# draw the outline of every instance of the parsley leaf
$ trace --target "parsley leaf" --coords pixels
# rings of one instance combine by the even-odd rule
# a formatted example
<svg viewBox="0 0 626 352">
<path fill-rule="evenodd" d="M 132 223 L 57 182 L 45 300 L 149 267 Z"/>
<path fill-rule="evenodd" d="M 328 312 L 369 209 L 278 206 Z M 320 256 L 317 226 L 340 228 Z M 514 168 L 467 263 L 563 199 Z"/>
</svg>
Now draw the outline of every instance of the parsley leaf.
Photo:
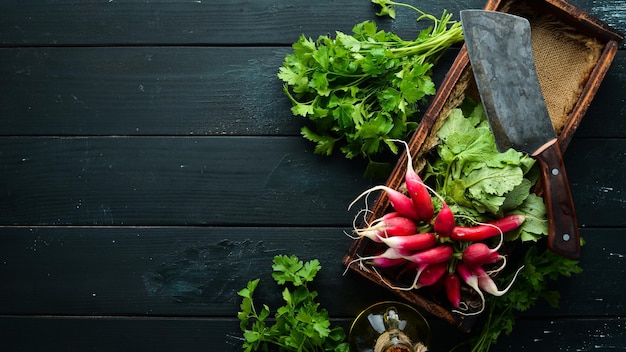
<svg viewBox="0 0 626 352">
<path fill-rule="evenodd" d="M 417 115 L 427 102 L 427 97 L 435 94 L 435 85 L 431 77 L 433 67 L 443 52 L 463 39 L 461 23 L 450 20 L 452 15 L 444 11 L 440 19 L 429 15 L 412 6 L 388 0 L 371 0 L 381 8 L 377 15 L 395 17 L 396 6 L 403 6 L 418 12 L 418 20 L 426 19 L 433 21 L 434 25 L 424 30 L 413 40 L 404 40 L 395 34 L 378 29 L 374 21 L 365 21 L 354 25 L 351 35 L 336 31 L 334 39 L 324 34 L 314 40 L 303 35 L 292 46 L 293 52 L 286 55 L 277 77 L 284 82 L 284 91 L 291 102 L 293 115 L 306 118 L 311 122 L 302 128 L 302 135 L 315 144 L 315 154 L 330 155 L 338 151 L 349 159 L 363 157 L 373 163 L 375 157 L 388 152 L 397 153 L 397 148 L 387 139 L 406 139 L 416 128 L 421 117 Z"/>
<path fill-rule="evenodd" d="M 282 295 L 284 305 L 277 308 L 274 314 L 274 323 L 270 324 L 271 309 L 264 304 L 259 312 L 256 308 L 253 299 L 254 293 L 261 279 L 255 279 L 248 282 L 247 286 L 237 293 L 243 298 L 237 315 L 243 335 L 243 348 L 245 352 L 261 350 L 267 351 L 272 345 L 283 351 L 324 351 L 347 352 L 348 348 L 345 331 L 340 327 L 331 326 L 329 314 L 315 300 L 318 295 L 316 291 L 311 291 L 307 288 L 307 284 L 312 282 L 321 268 L 320 262 L 316 258 L 305 263 L 294 256 L 276 255 L 273 260 L 272 269 L 272 276 L 278 285 L 283 286 Z"/>
</svg>

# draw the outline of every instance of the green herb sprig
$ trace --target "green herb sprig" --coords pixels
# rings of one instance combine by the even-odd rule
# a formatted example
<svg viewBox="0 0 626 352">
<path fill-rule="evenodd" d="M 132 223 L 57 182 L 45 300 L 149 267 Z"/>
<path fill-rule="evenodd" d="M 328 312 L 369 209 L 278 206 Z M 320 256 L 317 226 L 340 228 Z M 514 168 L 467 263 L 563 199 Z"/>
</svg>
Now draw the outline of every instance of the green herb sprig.
<svg viewBox="0 0 626 352">
<path fill-rule="evenodd" d="M 405 139 L 417 126 L 420 119 L 416 114 L 426 102 L 426 97 L 435 94 L 435 86 L 431 78 L 432 68 L 446 49 L 463 40 L 461 23 L 451 20 L 452 15 L 444 11 L 439 19 L 412 6 L 387 0 L 371 0 L 382 7 L 378 15 L 395 17 L 395 6 L 405 6 L 419 13 L 418 21 L 424 19 L 432 20 L 433 25 L 421 31 L 415 40 L 404 40 L 395 34 L 378 29 L 374 22 L 367 21 L 354 25 L 351 35 L 337 31 L 335 38 L 320 36 L 315 41 L 302 35 L 293 46 L 293 53 L 287 54 L 277 76 L 284 82 L 284 91 L 292 103 L 292 114 L 305 117 L 311 122 L 300 130 L 303 136 L 316 144 L 315 154 L 330 155 L 338 149 L 348 158 L 363 157 L 369 159 L 386 151 L 397 153 L 397 146 L 388 139 Z"/>
<path fill-rule="evenodd" d="M 270 307 L 264 304 L 259 311 L 253 302 L 253 295 L 261 279 L 256 279 L 248 282 L 247 287 L 237 293 L 243 298 L 238 315 L 244 339 L 243 350 L 247 352 L 260 350 L 267 351 L 270 346 L 278 347 L 280 351 L 324 351 L 347 352 L 346 335 L 342 327 L 332 327 L 327 310 L 321 308 L 315 299 L 318 295 L 316 291 L 311 291 L 306 287 L 315 277 L 321 268 L 319 261 L 315 259 L 304 263 L 295 256 L 276 255 L 273 260 L 272 276 L 278 285 L 283 286 L 282 297 L 285 304 L 276 310 L 272 322 Z"/>
<path fill-rule="evenodd" d="M 560 291 L 549 289 L 549 284 L 561 277 L 567 277 L 582 272 L 577 260 L 568 259 L 553 253 L 548 249 L 539 250 L 536 245 L 528 249 L 521 261 L 526 267 L 521 271 L 513 288 L 506 294 L 500 297 L 490 297 L 487 302 L 487 307 L 484 315 L 486 320 L 467 342 L 471 347 L 471 352 L 487 352 L 498 340 L 503 335 L 509 335 L 513 330 L 517 313 L 525 311 L 534 305 L 540 300 L 544 300 L 548 305 L 554 308 L 559 307 Z M 501 282 L 507 282 L 511 280 L 510 275 L 497 279 Z"/>
</svg>

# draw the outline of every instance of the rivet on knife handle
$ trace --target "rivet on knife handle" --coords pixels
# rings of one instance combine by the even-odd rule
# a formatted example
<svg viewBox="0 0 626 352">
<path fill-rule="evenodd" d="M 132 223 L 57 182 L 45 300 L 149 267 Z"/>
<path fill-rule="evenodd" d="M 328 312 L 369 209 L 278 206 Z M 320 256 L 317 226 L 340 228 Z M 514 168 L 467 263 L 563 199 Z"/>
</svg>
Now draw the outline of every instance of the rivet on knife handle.
<svg viewBox="0 0 626 352">
<path fill-rule="evenodd" d="M 577 219 L 565 167 L 562 160 L 562 154 L 558 142 L 554 139 L 536 152 L 534 156 L 539 163 L 542 173 L 544 189 L 544 197 L 548 214 L 550 220 L 548 238 L 548 246 L 550 250 L 565 257 L 572 259 L 576 259 L 580 257 L 580 240 Z"/>
</svg>

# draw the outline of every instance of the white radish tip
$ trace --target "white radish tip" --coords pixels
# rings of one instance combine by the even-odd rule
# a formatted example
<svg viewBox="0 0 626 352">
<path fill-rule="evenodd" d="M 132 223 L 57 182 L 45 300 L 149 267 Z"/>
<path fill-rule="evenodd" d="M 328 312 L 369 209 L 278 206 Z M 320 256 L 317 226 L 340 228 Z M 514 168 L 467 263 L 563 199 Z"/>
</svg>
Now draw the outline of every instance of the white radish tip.
<svg viewBox="0 0 626 352">
<path fill-rule="evenodd" d="M 385 190 L 389 189 L 389 187 L 382 185 L 377 185 L 363 192 L 358 196 L 349 204 L 348 209 L 349 211 L 353 205 L 358 201 L 365 196 L 366 196 L 375 191 L 380 190 Z"/>
</svg>

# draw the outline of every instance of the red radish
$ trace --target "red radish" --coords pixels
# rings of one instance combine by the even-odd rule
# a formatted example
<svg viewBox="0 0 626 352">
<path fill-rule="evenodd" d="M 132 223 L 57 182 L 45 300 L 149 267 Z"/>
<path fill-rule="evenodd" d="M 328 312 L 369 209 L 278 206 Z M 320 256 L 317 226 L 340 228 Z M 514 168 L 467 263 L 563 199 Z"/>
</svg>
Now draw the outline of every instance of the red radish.
<svg viewBox="0 0 626 352">
<path fill-rule="evenodd" d="M 421 272 L 418 279 L 417 284 L 415 288 L 417 288 L 434 285 L 436 283 L 441 279 L 446 272 L 448 267 L 448 263 L 442 262 L 444 263 L 438 263 L 429 265 L 424 269 Z"/>
<path fill-rule="evenodd" d="M 414 169 L 412 159 L 408 145 L 405 141 L 399 140 L 393 140 L 395 141 L 403 143 L 406 149 L 407 157 L 407 168 L 405 176 L 405 182 L 409 195 L 413 202 L 418 214 L 418 220 L 428 221 L 431 220 L 434 214 L 434 207 L 428 190 L 422 180 Z"/>
<path fill-rule="evenodd" d="M 456 273 L 448 273 L 445 277 L 444 284 L 446 295 L 449 301 L 454 307 L 458 308 L 460 305 L 460 279 Z"/>
<path fill-rule="evenodd" d="M 394 286 L 389 283 L 377 272 L 377 273 L 382 281 L 391 288 L 396 290 L 407 291 L 433 285 L 438 282 L 445 273 L 447 269 L 447 263 L 437 263 L 433 264 L 421 263 L 423 264 L 410 263 L 409 270 L 416 270 L 416 274 L 412 283 L 412 284 L 406 287 L 402 287 Z"/>
<path fill-rule="evenodd" d="M 434 208 L 428 190 L 423 185 L 421 178 L 414 172 L 412 173 L 407 173 L 405 181 L 408 192 L 410 197 L 413 201 L 418 214 L 418 220 L 429 221 L 434 216 Z"/>
<path fill-rule="evenodd" d="M 447 269 L 447 263 L 425 264 L 427 263 L 420 264 L 410 263 L 409 270 L 417 270 L 412 284 L 406 287 L 402 287 L 394 286 L 384 280 L 384 278 L 379 274 L 381 280 L 391 288 L 397 290 L 407 291 L 433 285 L 444 275 Z"/>
<path fill-rule="evenodd" d="M 399 216 L 388 218 L 381 218 L 375 221 L 374 223 L 367 227 L 362 229 L 354 229 L 354 232 L 360 237 L 366 237 L 376 242 L 382 242 L 381 238 L 392 236 L 407 236 L 415 234 L 417 232 L 417 228 L 414 222 L 407 218 Z"/>
<path fill-rule="evenodd" d="M 452 246 L 448 245 L 440 245 L 435 247 L 428 249 L 409 255 L 405 255 L 406 259 L 417 264 L 433 264 L 445 262 L 449 260 L 452 256 L 454 252 Z"/>
<path fill-rule="evenodd" d="M 418 214 L 412 200 L 408 197 L 402 193 L 391 188 L 383 185 L 379 185 L 371 188 L 367 190 L 360 195 L 348 206 L 348 210 L 360 199 L 365 196 L 375 191 L 381 190 L 385 191 L 388 198 L 392 206 L 396 211 L 396 212 L 405 217 L 413 219 L 418 221 Z"/>
<path fill-rule="evenodd" d="M 368 261 L 384 265 L 392 262 L 396 259 L 402 259 L 402 261 L 396 261 L 396 263 L 401 264 L 405 262 L 404 255 L 401 254 L 396 250 L 392 248 L 388 248 L 383 252 L 373 256 L 365 257 L 360 257 L 353 260 L 347 264 L 344 274 L 347 272 L 349 267 L 355 262 L 359 262 L 360 267 L 363 268 L 363 262 Z"/>
<path fill-rule="evenodd" d="M 423 250 L 434 246 L 437 242 L 436 236 L 431 233 L 421 233 L 407 236 L 396 236 L 384 238 L 380 240 L 388 246 L 399 250 L 403 252 L 408 251 L 414 251 Z"/>
<path fill-rule="evenodd" d="M 447 204 L 442 196 L 438 194 L 435 190 L 425 184 L 423 186 L 427 189 L 439 199 L 441 203 L 441 208 L 439 212 L 432 223 L 435 231 L 439 236 L 444 237 L 449 237 L 452 231 L 455 226 L 455 218 L 454 214 Z"/>
<path fill-rule="evenodd" d="M 493 249 L 483 243 L 473 243 L 463 250 L 462 257 L 462 261 L 467 264 L 473 267 L 482 265 L 487 264 L 492 264 L 497 262 L 502 256 L 498 253 L 497 248 Z"/>
<path fill-rule="evenodd" d="M 428 291 L 429 291 L 431 295 L 437 295 L 444 289 L 445 279 L 447 275 L 446 271 L 447 272 L 449 265 L 449 263 L 445 263 L 447 269 L 443 271 L 445 272 L 440 276 L 438 281 L 428 287 Z"/>
<path fill-rule="evenodd" d="M 459 241 L 481 241 L 507 232 L 516 229 L 525 221 L 524 215 L 514 214 L 499 219 L 489 223 L 485 223 L 477 226 L 471 227 L 455 226 L 451 234 L 451 239 Z"/>
<path fill-rule="evenodd" d="M 493 264 L 497 262 L 501 259 L 503 259 L 502 269 L 506 263 L 506 258 L 502 255 L 500 255 L 498 251 L 504 241 L 504 236 L 502 231 L 500 234 L 500 241 L 498 245 L 493 249 L 488 246 L 484 243 L 479 242 L 471 244 L 463 251 L 461 260 L 465 263 L 473 267 L 475 267 L 487 264 Z"/>
<path fill-rule="evenodd" d="M 380 257 L 376 257 L 372 259 L 371 258 L 370 262 L 373 266 L 381 268 L 385 268 L 398 266 L 402 264 L 407 263 L 407 260 L 403 258 L 394 258 Z"/>
<path fill-rule="evenodd" d="M 521 266 L 516 272 L 512 280 L 506 288 L 502 290 L 499 290 L 492 278 L 486 273 L 482 267 L 478 266 L 473 268 L 473 270 L 476 275 L 478 279 L 478 284 L 481 289 L 486 292 L 492 295 L 497 296 L 501 296 L 507 293 L 513 284 L 518 274 L 524 266 Z"/>
<path fill-rule="evenodd" d="M 446 237 L 450 236 L 455 226 L 455 220 L 454 215 L 452 211 L 441 198 L 442 204 L 442 208 L 435 218 L 433 225 L 435 231 L 439 236 Z"/>
<path fill-rule="evenodd" d="M 373 222 L 376 223 L 382 221 L 380 220 L 385 220 L 400 216 L 400 214 L 396 212 L 391 212 L 384 215 L 378 219 Z M 358 228 L 357 223 L 360 214 L 363 213 L 369 213 L 371 214 L 372 212 L 366 209 L 362 209 L 355 217 L 353 221 L 353 228 L 355 233 L 357 228 Z M 355 237 L 348 234 L 344 232 L 345 234 L 350 237 L 354 239 L 358 239 L 359 237 Z M 370 238 L 373 240 L 380 243 L 381 241 L 377 238 Z M 367 217 L 364 217 L 363 219 L 364 223 L 367 219 Z M 371 236 L 374 237 L 376 236 Z"/>
<path fill-rule="evenodd" d="M 466 315 L 476 315 L 482 313 L 485 307 L 485 299 L 483 294 L 479 286 L 478 278 L 474 272 L 467 266 L 463 262 L 459 262 L 456 267 L 456 271 L 464 282 L 478 293 L 481 299 L 481 308 L 478 312 L 467 313 L 459 311 L 454 311 L 461 314 Z"/>
<path fill-rule="evenodd" d="M 400 216 L 402 216 L 396 211 L 392 212 L 390 212 L 385 214 L 380 218 L 382 219 L 388 219 Z"/>
</svg>

